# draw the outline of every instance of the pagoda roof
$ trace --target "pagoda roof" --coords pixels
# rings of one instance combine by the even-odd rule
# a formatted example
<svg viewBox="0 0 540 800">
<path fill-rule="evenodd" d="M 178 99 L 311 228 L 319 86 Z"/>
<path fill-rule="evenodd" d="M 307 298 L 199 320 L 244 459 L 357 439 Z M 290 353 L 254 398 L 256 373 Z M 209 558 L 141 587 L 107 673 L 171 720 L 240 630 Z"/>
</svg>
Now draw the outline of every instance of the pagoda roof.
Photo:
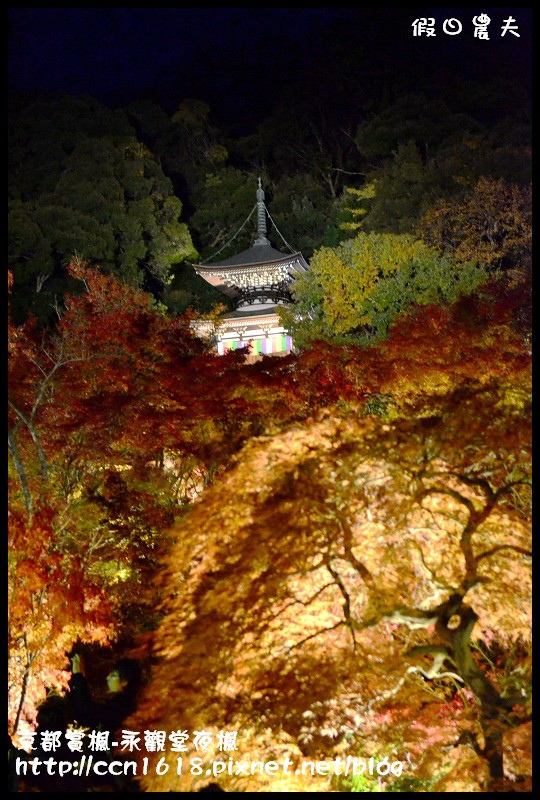
<svg viewBox="0 0 540 800">
<path fill-rule="evenodd" d="M 215 271 L 230 268 L 234 270 L 252 266 L 256 266 L 263 265 L 268 266 L 281 264 L 291 262 L 299 262 L 306 270 L 308 266 L 300 252 L 296 252 L 291 254 L 282 253 L 269 244 L 255 244 L 247 249 L 238 253 L 231 257 L 221 261 L 215 261 L 210 263 L 194 264 L 195 270 Z"/>
<path fill-rule="evenodd" d="M 227 259 L 210 263 L 193 264 L 194 270 L 212 286 L 231 298 L 238 298 L 241 293 L 241 286 L 245 285 L 248 275 L 254 276 L 258 273 L 264 272 L 269 273 L 273 276 L 268 282 L 273 283 L 278 283 L 284 280 L 290 281 L 294 274 L 308 269 L 308 265 L 300 251 L 290 254 L 281 253 L 269 244 L 257 244 Z"/>
<path fill-rule="evenodd" d="M 281 288 L 292 281 L 296 273 L 308 270 L 308 265 L 301 252 L 284 253 L 274 248 L 266 236 L 266 208 L 264 202 L 264 192 L 259 177 L 257 193 L 257 237 L 251 247 L 223 260 L 194 264 L 193 267 L 199 276 L 226 295 L 233 298 L 242 298 L 248 290 L 252 296 L 259 294 L 266 301 L 268 292 L 285 291 Z"/>
</svg>

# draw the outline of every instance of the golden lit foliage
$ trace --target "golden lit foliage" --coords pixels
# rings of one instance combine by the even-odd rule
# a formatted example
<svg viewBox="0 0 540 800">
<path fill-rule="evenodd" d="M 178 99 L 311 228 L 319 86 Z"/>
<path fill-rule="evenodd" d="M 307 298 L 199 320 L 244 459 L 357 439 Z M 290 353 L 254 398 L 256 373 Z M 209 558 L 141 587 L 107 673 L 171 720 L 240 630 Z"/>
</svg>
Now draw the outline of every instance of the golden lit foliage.
<svg viewBox="0 0 540 800">
<path fill-rule="evenodd" d="M 434 246 L 452 253 L 458 261 L 463 262 L 473 259 L 483 264 L 490 269 L 525 269 L 529 267 L 532 248 L 532 188 L 508 184 L 504 181 L 481 177 L 470 191 L 460 200 L 446 200 L 438 202 L 424 215 L 419 224 L 419 232 L 425 240 Z"/>
<path fill-rule="evenodd" d="M 133 724 L 171 730 L 182 729 L 238 729 L 244 756 L 258 736 L 265 737 L 264 759 L 285 741 L 304 757 L 330 759 L 340 753 L 400 759 L 411 780 L 436 781 L 439 792 L 455 778 L 456 765 L 475 760 L 467 790 L 483 790 L 489 771 L 494 778 L 502 775 L 502 734 L 525 719 L 529 677 L 521 654 L 511 675 L 492 663 L 493 653 L 526 653 L 530 636 L 530 528 L 528 511 L 530 472 L 529 412 L 521 400 L 510 406 L 495 387 L 450 392 L 437 398 L 437 413 L 417 419 L 339 418 L 333 410 L 280 434 L 250 440 L 233 469 L 205 494 L 176 533 L 178 540 L 167 563 L 165 617 L 157 632 L 155 654 L 160 660 Z M 147 790 L 187 790 L 194 776 L 150 777 L 143 779 Z M 224 777 L 227 789 L 271 791 L 272 778 L 235 778 Z M 462 746 L 473 742 L 476 753 Z"/>
<path fill-rule="evenodd" d="M 65 544 L 69 537 L 68 523 L 49 507 L 37 508 L 32 517 L 14 509 L 9 512 L 8 537 L 8 720 L 11 731 L 27 729 L 34 720 L 35 710 L 50 688 L 66 689 L 68 677 L 66 655 L 75 640 L 105 642 L 115 633 L 111 620 L 111 603 L 98 576 L 92 574 L 91 566 L 96 560 L 87 544 L 87 550 L 80 550 Z"/>
<path fill-rule="evenodd" d="M 451 257 L 441 254 L 421 240 L 405 234 L 373 233 L 360 232 L 353 238 L 345 241 L 335 248 L 323 247 L 316 251 L 310 262 L 310 270 L 295 280 L 292 288 L 295 305 L 281 314 L 292 331 L 296 341 L 301 345 L 319 339 L 331 339 L 366 343 L 385 336 L 399 314 L 418 305 L 444 305 L 456 302 L 460 297 L 471 294 L 487 277 L 484 269 L 473 262 L 459 263 Z"/>
</svg>

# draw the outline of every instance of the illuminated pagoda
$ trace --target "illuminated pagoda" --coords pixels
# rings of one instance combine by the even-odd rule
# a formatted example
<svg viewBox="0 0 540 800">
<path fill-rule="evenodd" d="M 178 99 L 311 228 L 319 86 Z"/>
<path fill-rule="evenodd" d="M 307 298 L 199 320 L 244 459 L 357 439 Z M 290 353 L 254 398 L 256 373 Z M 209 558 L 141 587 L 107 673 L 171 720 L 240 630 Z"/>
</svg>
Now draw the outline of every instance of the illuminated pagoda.
<svg viewBox="0 0 540 800">
<path fill-rule="evenodd" d="M 272 247 L 267 237 L 267 211 L 264 192 L 259 177 L 257 193 L 257 237 L 250 248 L 222 261 L 211 261 L 193 265 L 196 272 L 210 284 L 235 301 L 235 310 L 220 317 L 217 327 L 200 323 L 195 327 L 200 336 L 211 333 L 216 337 L 217 352 L 221 355 L 232 349 L 239 349 L 251 344 L 251 355 L 270 354 L 286 354 L 292 351 L 292 340 L 286 329 L 281 325 L 278 308 L 291 302 L 290 286 L 295 276 L 308 270 L 308 265 L 300 252 L 283 253 Z"/>
</svg>

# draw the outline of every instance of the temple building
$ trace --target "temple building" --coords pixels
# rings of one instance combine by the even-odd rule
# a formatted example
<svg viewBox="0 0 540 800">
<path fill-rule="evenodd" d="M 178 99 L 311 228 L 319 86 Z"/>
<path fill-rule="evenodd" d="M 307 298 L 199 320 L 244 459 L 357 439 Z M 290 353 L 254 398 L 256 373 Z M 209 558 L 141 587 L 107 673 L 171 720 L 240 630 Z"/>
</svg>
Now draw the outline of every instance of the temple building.
<svg viewBox="0 0 540 800">
<path fill-rule="evenodd" d="M 202 323 L 195 324 L 198 335 L 211 335 L 215 337 L 217 350 L 220 355 L 231 349 L 245 348 L 250 342 L 252 356 L 263 354 L 285 354 L 291 352 L 293 346 L 291 337 L 281 324 L 278 312 L 279 307 L 291 303 L 290 285 L 297 274 L 307 271 L 308 265 L 300 252 L 283 253 L 274 248 L 267 237 L 267 211 L 264 192 L 259 177 L 257 193 L 257 235 L 251 247 L 221 261 L 212 261 L 192 265 L 197 273 L 210 284 L 235 301 L 235 309 L 221 316 L 218 326 Z"/>
</svg>

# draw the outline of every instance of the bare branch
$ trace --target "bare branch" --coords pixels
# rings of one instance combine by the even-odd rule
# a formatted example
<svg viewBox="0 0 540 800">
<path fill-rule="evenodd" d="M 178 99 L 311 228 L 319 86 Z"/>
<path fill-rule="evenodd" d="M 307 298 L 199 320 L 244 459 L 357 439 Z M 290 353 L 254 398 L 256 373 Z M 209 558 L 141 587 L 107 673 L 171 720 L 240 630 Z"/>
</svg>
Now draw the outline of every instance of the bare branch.
<svg viewBox="0 0 540 800">
<path fill-rule="evenodd" d="M 457 491 L 446 487 L 429 487 L 420 490 L 416 497 L 417 501 L 421 502 L 424 497 L 434 494 L 446 494 L 465 506 L 469 511 L 472 516 L 476 511 L 472 501 L 467 498 Z"/>
<path fill-rule="evenodd" d="M 493 547 L 489 550 L 482 553 L 476 556 L 476 561 L 478 562 L 483 559 L 489 557 L 497 552 L 507 549 L 511 550 L 518 553 L 532 557 L 532 551 L 515 545 L 508 544 L 504 544 Z"/>
<path fill-rule="evenodd" d="M 292 650 L 302 646 L 306 642 L 312 639 L 329 632 L 334 630 L 343 625 L 346 624 L 344 620 L 339 620 L 336 624 L 328 628 L 322 629 L 306 637 L 288 648 L 288 650 Z"/>
<path fill-rule="evenodd" d="M 356 650 L 356 640 L 354 632 L 354 626 L 351 614 L 351 606 L 350 597 L 344 584 L 340 576 L 332 567 L 329 562 L 325 565 L 334 579 L 344 599 L 343 608 L 346 622 L 351 634 L 353 645 L 353 649 Z"/>
</svg>

